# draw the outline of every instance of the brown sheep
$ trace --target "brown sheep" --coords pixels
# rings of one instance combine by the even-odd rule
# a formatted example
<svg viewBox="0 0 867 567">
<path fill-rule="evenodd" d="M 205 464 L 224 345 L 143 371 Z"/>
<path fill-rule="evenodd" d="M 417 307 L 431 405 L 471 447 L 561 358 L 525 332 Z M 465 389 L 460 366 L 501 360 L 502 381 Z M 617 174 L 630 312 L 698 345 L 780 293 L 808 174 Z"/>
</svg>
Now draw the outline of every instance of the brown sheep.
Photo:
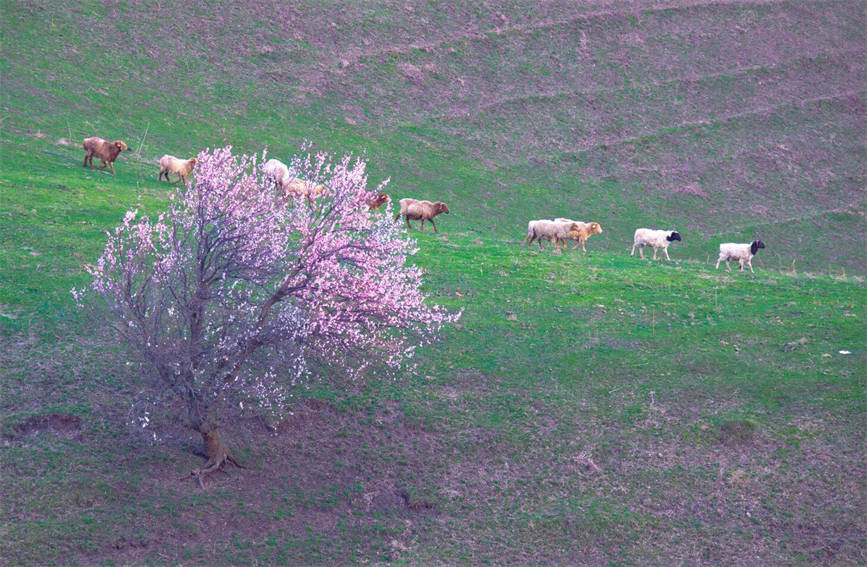
<svg viewBox="0 0 867 567">
<path fill-rule="evenodd" d="M 424 200 L 418 200 L 410 198 L 405 198 L 399 200 L 400 206 L 400 210 L 395 217 L 394 221 L 397 222 L 401 215 L 405 217 L 407 228 L 411 228 L 409 220 L 421 220 L 420 230 L 423 230 L 423 224 L 426 219 L 433 225 L 435 232 L 438 232 L 433 219 L 441 213 L 450 214 L 449 207 L 444 203 L 440 201 L 432 202 Z"/>
<path fill-rule="evenodd" d="M 170 183 L 169 174 L 172 173 L 179 175 L 178 183 L 182 183 L 186 188 L 186 177 L 190 175 L 197 163 L 197 159 L 194 157 L 184 160 L 175 157 L 170 155 L 163 155 L 160 160 L 160 170 L 158 179 L 161 181 L 163 176 L 165 176 L 165 180 Z"/>
<path fill-rule="evenodd" d="M 370 211 L 376 210 L 385 204 L 392 201 L 389 195 L 385 193 L 379 193 L 375 198 L 369 199 L 366 203 L 368 206 Z"/>
<path fill-rule="evenodd" d="M 124 142 L 119 140 L 111 142 L 95 136 L 83 139 L 83 148 L 86 152 L 83 166 L 88 167 L 88 159 L 90 162 L 90 169 L 94 168 L 92 163 L 94 154 L 102 160 L 102 166 L 98 169 L 103 169 L 108 165 L 112 174 L 114 174 L 113 163 L 121 152 L 131 150 Z"/>
</svg>

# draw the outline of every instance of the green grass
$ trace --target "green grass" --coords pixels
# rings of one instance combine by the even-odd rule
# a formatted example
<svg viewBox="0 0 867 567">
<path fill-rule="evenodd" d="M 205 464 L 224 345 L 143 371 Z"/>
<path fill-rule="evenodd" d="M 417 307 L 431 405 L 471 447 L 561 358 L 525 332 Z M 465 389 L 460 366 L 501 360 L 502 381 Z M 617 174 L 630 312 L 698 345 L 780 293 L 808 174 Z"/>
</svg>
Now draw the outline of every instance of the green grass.
<svg viewBox="0 0 867 567">
<path fill-rule="evenodd" d="M 863 31 L 854 6 L 704 6 L 590 15 L 582 5 L 542 14 L 534 3 L 505 6 L 398 5 L 298 5 L 298 14 L 263 5 L 255 18 L 234 2 L 217 11 L 177 8 L 187 23 L 162 19 L 147 3 L 32 6 L 8 1 L 2 8 L 0 179 L 0 533 L 7 564 L 675 564 L 857 564 L 865 562 L 864 436 L 867 317 L 863 206 L 863 91 L 837 96 L 863 79 Z M 305 138 L 327 152 L 365 154 L 372 184 L 390 176 L 390 194 L 445 199 L 453 212 L 438 219 L 440 234 L 414 232 L 432 301 L 464 312 L 436 344 L 419 352 L 416 371 L 351 386 L 324 375 L 297 389 L 291 417 L 274 434 L 254 419 L 226 425 L 234 453 L 251 468 L 211 477 L 205 491 L 182 477 L 201 462 L 198 439 L 183 427 L 171 402 L 153 415 L 156 437 L 130 424 L 130 405 L 145 403 L 140 375 L 103 326 L 75 307 L 69 288 L 87 285 L 83 264 L 96 261 L 109 231 L 130 207 L 154 214 L 166 206 L 171 188 L 156 181 L 156 158 L 230 144 L 238 151 L 287 158 Z M 562 215 L 601 221 L 605 232 L 588 240 L 588 254 L 524 247 L 521 242 L 528 218 Z M 633 228 L 674 224 L 686 237 L 671 248 L 672 263 L 628 256 Z M 756 236 L 770 244 L 754 261 L 756 274 L 713 270 L 717 242 Z M 115 162 L 116 176 L 82 167 L 81 138 L 92 134 L 124 139 L 132 149 Z M 421 29 L 432 44 L 414 44 Z"/>
</svg>

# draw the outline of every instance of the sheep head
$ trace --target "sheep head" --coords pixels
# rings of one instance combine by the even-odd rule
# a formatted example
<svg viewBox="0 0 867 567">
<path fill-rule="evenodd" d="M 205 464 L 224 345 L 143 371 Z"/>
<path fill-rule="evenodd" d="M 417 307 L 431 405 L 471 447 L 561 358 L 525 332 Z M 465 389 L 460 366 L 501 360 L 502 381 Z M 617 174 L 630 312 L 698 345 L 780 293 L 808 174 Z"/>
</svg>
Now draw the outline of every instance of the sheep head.
<svg viewBox="0 0 867 567">
<path fill-rule="evenodd" d="M 760 240 L 756 240 L 751 243 L 750 250 L 752 255 L 755 255 L 757 253 L 758 249 L 763 249 L 765 248 L 765 244 L 761 241 Z"/>
<path fill-rule="evenodd" d="M 119 140 L 112 143 L 118 148 L 118 151 L 126 151 L 131 149 L 122 141 Z"/>
<path fill-rule="evenodd" d="M 672 231 L 666 238 L 667 241 L 671 242 L 676 240 L 677 241 L 682 241 L 682 238 L 680 234 L 676 231 Z"/>
<path fill-rule="evenodd" d="M 588 224 L 589 230 L 589 234 L 598 234 L 602 233 L 602 230 L 601 225 L 595 222 L 592 222 Z"/>
<path fill-rule="evenodd" d="M 445 213 L 446 214 L 450 214 L 449 207 L 444 203 L 440 201 L 436 201 L 434 204 L 434 207 L 437 214 Z"/>
</svg>

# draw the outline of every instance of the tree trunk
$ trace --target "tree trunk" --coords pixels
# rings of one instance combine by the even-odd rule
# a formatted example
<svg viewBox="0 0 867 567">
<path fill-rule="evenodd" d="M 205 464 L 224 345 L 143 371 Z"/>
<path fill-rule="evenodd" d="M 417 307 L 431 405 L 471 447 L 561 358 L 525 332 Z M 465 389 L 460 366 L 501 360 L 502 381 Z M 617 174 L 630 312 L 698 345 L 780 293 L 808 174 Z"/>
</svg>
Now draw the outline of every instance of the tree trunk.
<svg viewBox="0 0 867 567">
<path fill-rule="evenodd" d="M 240 468 L 246 468 L 233 457 L 229 448 L 221 439 L 215 428 L 205 424 L 200 429 L 205 449 L 208 459 L 202 466 L 195 469 L 188 475 L 182 478 L 196 477 L 201 487 L 204 488 L 203 475 L 219 470 L 223 470 L 224 466 L 228 463 Z"/>
<path fill-rule="evenodd" d="M 228 463 L 240 468 L 244 468 L 232 455 L 230 449 L 221 439 L 216 428 L 209 423 L 206 416 L 207 408 L 203 407 L 200 396 L 192 386 L 192 377 L 190 376 L 185 386 L 184 396 L 188 411 L 188 418 L 190 426 L 201 434 L 205 451 L 208 458 L 204 465 L 195 469 L 184 478 L 196 477 L 201 487 L 204 488 L 203 475 L 220 470 Z"/>
</svg>

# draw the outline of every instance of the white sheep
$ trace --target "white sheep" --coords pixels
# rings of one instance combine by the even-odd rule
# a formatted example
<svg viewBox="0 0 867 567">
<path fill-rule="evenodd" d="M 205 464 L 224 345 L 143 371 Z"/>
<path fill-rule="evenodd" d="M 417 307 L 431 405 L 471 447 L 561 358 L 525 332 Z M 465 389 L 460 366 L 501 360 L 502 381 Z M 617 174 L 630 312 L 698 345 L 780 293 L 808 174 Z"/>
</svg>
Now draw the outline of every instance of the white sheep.
<svg viewBox="0 0 867 567">
<path fill-rule="evenodd" d="M 263 174 L 267 180 L 271 182 L 283 192 L 285 186 L 289 184 L 294 178 L 289 169 L 284 163 L 277 159 L 271 158 L 264 165 L 262 169 Z"/>
<path fill-rule="evenodd" d="M 556 249 L 561 242 L 566 249 L 565 239 L 578 239 L 578 235 L 579 227 L 578 223 L 571 221 L 562 221 L 542 219 L 537 220 L 532 220 L 528 222 L 528 232 L 525 238 L 525 244 L 528 245 L 532 244 L 533 240 L 538 240 L 539 247 L 543 249 L 542 242 L 543 239 L 553 241 Z"/>
<path fill-rule="evenodd" d="M 668 246 L 674 241 L 682 241 L 682 237 L 677 231 L 671 230 L 659 230 L 643 228 L 639 228 L 635 230 L 632 250 L 630 255 L 634 256 L 635 249 L 638 247 L 640 256 L 643 260 L 643 246 L 652 246 L 654 250 L 653 259 L 656 260 L 658 250 L 663 249 L 667 260 L 671 260 L 667 251 Z"/>
<path fill-rule="evenodd" d="M 723 243 L 719 245 L 719 256 L 715 269 L 718 269 L 721 261 L 725 261 L 727 270 L 730 271 L 729 260 L 737 260 L 740 265 L 740 270 L 744 271 L 744 265 L 748 266 L 753 273 L 751 262 L 752 257 L 756 255 L 759 249 L 765 249 L 765 244 L 759 240 L 755 240 L 750 243 Z"/>
</svg>

